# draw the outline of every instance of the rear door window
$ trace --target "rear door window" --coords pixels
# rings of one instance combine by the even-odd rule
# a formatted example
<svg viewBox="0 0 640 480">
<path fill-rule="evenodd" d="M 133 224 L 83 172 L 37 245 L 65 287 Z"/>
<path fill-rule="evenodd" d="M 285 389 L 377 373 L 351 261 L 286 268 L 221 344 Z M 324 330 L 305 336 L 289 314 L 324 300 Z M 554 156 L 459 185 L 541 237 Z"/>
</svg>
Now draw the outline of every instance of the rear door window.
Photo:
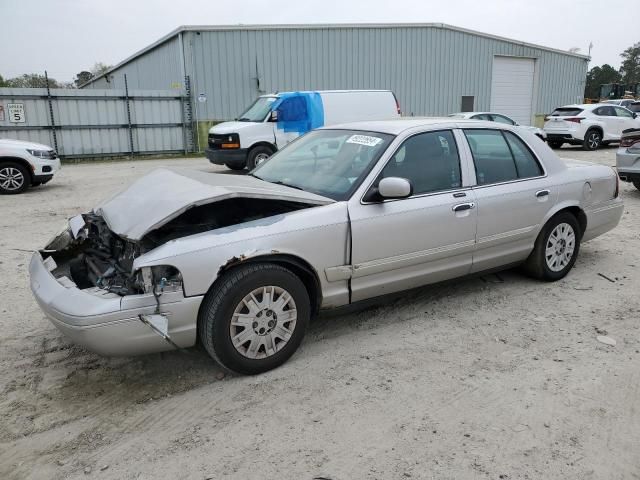
<svg viewBox="0 0 640 480">
<path fill-rule="evenodd" d="M 594 110 L 594 113 L 599 116 L 616 116 L 616 112 L 613 106 L 603 106 Z"/>
<path fill-rule="evenodd" d="M 463 131 L 467 139 L 473 156 L 476 173 L 477 185 L 486 185 L 539 176 L 543 174 L 542 168 L 531 151 L 515 134 L 498 130 L 480 129 L 467 129 Z"/>
<path fill-rule="evenodd" d="M 509 118 L 505 116 L 497 114 L 493 114 L 492 116 L 494 121 L 496 122 L 505 124 L 510 125 L 515 125 L 515 122 Z"/>
</svg>

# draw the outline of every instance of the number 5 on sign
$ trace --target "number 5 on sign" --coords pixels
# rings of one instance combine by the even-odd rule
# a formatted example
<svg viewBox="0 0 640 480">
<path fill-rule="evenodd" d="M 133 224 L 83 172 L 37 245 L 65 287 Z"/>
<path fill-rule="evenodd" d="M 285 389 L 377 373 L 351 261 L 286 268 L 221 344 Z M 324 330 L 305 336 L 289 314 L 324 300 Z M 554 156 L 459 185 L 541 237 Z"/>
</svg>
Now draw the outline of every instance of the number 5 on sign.
<svg viewBox="0 0 640 480">
<path fill-rule="evenodd" d="M 18 103 L 9 103 L 7 105 L 9 121 L 12 123 L 25 123 L 26 121 L 25 115 L 24 104 Z"/>
</svg>

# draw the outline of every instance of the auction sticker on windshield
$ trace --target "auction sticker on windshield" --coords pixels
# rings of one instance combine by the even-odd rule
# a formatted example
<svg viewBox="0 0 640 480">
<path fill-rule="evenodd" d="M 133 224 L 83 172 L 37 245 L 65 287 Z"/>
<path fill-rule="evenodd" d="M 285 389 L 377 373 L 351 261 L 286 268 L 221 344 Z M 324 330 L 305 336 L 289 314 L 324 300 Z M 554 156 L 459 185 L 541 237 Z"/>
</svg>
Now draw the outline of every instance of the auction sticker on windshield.
<svg viewBox="0 0 640 480">
<path fill-rule="evenodd" d="M 368 146 L 376 146 L 384 140 L 377 137 L 362 135 L 353 135 L 348 139 L 347 138 L 346 143 L 358 144 Z"/>
</svg>

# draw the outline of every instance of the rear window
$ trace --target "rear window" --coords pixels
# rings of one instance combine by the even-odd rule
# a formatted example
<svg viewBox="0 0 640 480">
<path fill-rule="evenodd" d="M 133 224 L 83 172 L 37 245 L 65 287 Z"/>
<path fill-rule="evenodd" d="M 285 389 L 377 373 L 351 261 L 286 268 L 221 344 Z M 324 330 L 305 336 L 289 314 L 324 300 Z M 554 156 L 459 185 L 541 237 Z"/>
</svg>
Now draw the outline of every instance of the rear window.
<svg viewBox="0 0 640 480">
<path fill-rule="evenodd" d="M 575 116 L 580 114 L 583 110 L 579 108 L 556 108 L 551 114 L 551 116 L 562 116 L 560 117 L 569 116 Z"/>
</svg>

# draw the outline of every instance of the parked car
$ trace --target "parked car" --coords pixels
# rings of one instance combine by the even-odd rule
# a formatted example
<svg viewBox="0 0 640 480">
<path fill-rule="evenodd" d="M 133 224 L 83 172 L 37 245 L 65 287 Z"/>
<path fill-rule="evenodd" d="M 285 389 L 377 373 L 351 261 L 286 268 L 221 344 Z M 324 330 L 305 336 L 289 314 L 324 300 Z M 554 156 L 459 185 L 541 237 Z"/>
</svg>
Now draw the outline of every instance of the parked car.
<svg viewBox="0 0 640 480">
<path fill-rule="evenodd" d="M 634 101 L 633 103 L 629 104 L 626 108 L 633 112 L 637 114 L 640 113 L 640 101 Z"/>
<path fill-rule="evenodd" d="M 622 181 L 632 182 L 635 187 L 640 191 L 640 128 L 635 129 L 630 129 L 623 132 L 620 146 L 616 154 L 616 165 L 619 177 Z"/>
<path fill-rule="evenodd" d="M 637 101 L 633 99 L 612 99 L 610 100 L 605 100 L 603 103 L 611 104 L 621 106 L 627 108 L 629 108 L 629 104 L 630 105 Z"/>
<path fill-rule="evenodd" d="M 394 93 L 386 90 L 340 90 L 342 91 L 286 92 L 261 96 L 235 121 L 218 124 L 209 130 L 208 147 L 204 152 L 211 163 L 223 165 L 235 170 L 252 169 L 287 144 L 299 136 L 314 128 L 361 120 L 380 120 L 400 117 L 401 111 Z"/>
<path fill-rule="evenodd" d="M 24 192 L 27 188 L 41 185 L 49 182 L 60 168 L 60 161 L 54 149 L 45 145 L 24 141 L 8 139 L 0 139 L 0 194 L 16 194 Z"/>
<path fill-rule="evenodd" d="M 502 114 L 489 112 L 461 112 L 448 115 L 451 117 L 468 119 L 490 121 L 501 123 L 508 125 L 516 126 L 529 131 L 540 138 L 541 140 L 546 141 L 547 135 L 543 129 L 532 126 L 520 125 L 508 116 Z"/>
<path fill-rule="evenodd" d="M 574 145 L 582 145 L 585 150 L 593 150 L 613 142 L 619 142 L 623 130 L 640 127 L 640 121 L 635 113 L 623 107 L 606 104 L 580 104 L 576 105 L 569 105 L 557 108 L 545 119 L 544 130 L 547 134 L 547 142 L 553 148 L 560 148 L 565 142 Z"/>
<path fill-rule="evenodd" d="M 54 324 L 74 341 L 104 355 L 131 355 L 194 345 L 198 338 L 210 355 L 232 371 L 248 374 L 263 372 L 284 363 L 298 348 L 310 318 L 321 309 L 331 309 L 375 297 L 473 273 L 520 264 L 533 276 L 546 282 L 561 279 L 572 269 L 581 244 L 617 226 L 623 210 L 615 171 L 607 166 L 561 160 L 531 133 L 505 124 L 444 118 L 362 122 L 315 130 L 297 139 L 245 177 L 163 169 L 153 171 L 90 212 L 72 218 L 67 229 L 31 258 L 30 281 L 35 298 Z"/>
</svg>

